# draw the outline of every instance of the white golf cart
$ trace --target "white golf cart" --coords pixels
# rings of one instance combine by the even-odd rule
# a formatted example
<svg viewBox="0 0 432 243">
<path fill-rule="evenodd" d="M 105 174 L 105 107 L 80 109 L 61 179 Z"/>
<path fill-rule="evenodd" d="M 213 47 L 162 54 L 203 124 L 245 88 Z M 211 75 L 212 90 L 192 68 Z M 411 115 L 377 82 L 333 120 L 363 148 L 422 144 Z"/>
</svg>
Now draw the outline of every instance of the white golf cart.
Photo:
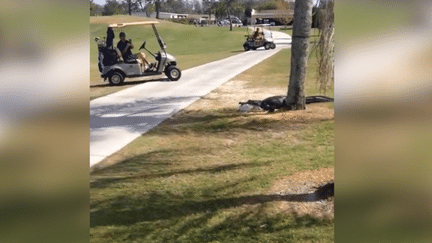
<svg viewBox="0 0 432 243">
<path fill-rule="evenodd" d="M 243 45 L 245 51 L 254 50 L 258 48 L 263 47 L 267 50 L 276 48 L 276 46 L 273 40 L 272 32 L 270 30 L 270 24 L 259 24 L 261 25 L 257 25 L 250 27 L 248 27 L 248 35 L 246 35 L 246 41 Z M 252 32 L 250 35 L 249 32 L 251 28 Z"/>
<path fill-rule="evenodd" d="M 113 85 L 121 85 L 126 77 L 139 77 L 159 75 L 163 73 L 172 81 L 176 81 L 180 79 L 181 75 L 181 71 L 177 66 L 176 59 L 165 51 L 166 45 L 159 35 L 155 25 L 159 23 L 156 21 L 141 21 L 143 22 L 138 22 L 115 24 L 108 25 L 106 40 L 102 40 L 98 37 L 94 38 L 98 46 L 98 66 L 101 76 L 104 80 L 108 79 L 109 83 Z M 123 60 L 121 53 L 113 44 L 114 34 L 113 29 L 120 28 L 134 25 L 147 25 L 152 27 L 160 47 L 160 51 L 154 54 L 145 48 L 146 42 L 145 40 L 139 49 L 139 50 L 144 49 L 148 52 L 155 58 L 156 62 L 150 64 L 147 68 L 135 58 L 127 60 Z"/>
</svg>

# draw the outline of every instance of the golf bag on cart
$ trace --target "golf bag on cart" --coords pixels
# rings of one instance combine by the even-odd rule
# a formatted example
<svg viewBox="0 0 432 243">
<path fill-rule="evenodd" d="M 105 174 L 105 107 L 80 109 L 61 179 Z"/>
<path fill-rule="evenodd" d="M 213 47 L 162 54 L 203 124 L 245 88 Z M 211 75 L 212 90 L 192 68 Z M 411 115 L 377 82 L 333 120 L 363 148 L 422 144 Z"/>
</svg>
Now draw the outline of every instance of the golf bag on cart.
<svg viewBox="0 0 432 243">
<path fill-rule="evenodd" d="M 99 50 L 98 61 L 99 59 L 98 65 L 99 71 L 102 72 L 103 66 L 108 66 L 117 63 L 119 56 L 116 50 L 113 46 L 114 33 L 111 27 L 108 27 L 107 32 L 106 42 L 98 45 L 98 52 Z"/>
</svg>

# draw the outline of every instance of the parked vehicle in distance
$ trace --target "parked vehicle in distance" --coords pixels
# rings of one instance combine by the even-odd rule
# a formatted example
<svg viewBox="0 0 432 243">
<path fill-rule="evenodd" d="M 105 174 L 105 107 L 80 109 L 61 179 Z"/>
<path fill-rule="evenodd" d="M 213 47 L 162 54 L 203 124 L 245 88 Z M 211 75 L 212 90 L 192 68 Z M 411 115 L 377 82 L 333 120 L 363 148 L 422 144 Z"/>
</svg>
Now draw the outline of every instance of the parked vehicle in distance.
<svg viewBox="0 0 432 243">
<path fill-rule="evenodd" d="M 243 24 L 239 18 L 234 16 L 231 16 L 231 20 L 233 28 L 234 27 L 242 27 L 243 25 Z M 224 19 L 220 20 L 217 22 L 218 26 L 229 26 L 230 24 L 229 18 Z"/>
</svg>

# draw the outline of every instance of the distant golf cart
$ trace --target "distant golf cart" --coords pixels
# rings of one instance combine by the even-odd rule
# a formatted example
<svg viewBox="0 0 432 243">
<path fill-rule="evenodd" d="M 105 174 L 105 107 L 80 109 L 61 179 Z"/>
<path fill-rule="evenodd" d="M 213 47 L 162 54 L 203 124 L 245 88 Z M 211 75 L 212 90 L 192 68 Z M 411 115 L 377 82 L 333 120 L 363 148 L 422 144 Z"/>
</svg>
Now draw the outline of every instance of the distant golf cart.
<svg viewBox="0 0 432 243">
<path fill-rule="evenodd" d="M 115 24 L 108 25 L 106 40 L 102 40 L 98 37 L 94 38 L 98 46 L 98 66 L 101 76 L 104 80 L 108 79 L 109 83 L 113 85 L 121 85 L 126 77 L 139 77 L 159 75 L 163 73 L 172 81 L 176 81 L 180 79 L 181 75 L 181 71 L 177 66 L 176 59 L 165 51 L 166 45 L 159 35 L 155 25 L 159 23 L 156 21 L 142 21 L 144 22 L 139 22 Z M 145 40 L 138 50 L 144 49 L 148 52 L 155 58 L 156 62 L 150 63 L 147 68 L 142 67 L 137 59 L 123 60 L 121 53 L 113 44 L 114 35 L 113 28 L 122 28 L 128 26 L 132 26 L 135 25 L 151 25 L 152 27 L 160 47 L 160 51 L 154 54 L 145 48 L 146 42 Z"/>
<path fill-rule="evenodd" d="M 251 27 L 252 28 L 252 32 L 253 33 L 249 34 L 250 28 L 247 28 L 248 30 L 248 35 L 246 35 L 246 41 L 243 45 L 245 51 L 254 50 L 258 48 L 263 47 L 267 50 L 271 49 L 275 49 L 276 47 L 275 43 L 273 41 L 272 33 L 270 30 L 270 25 L 268 24 L 261 24 L 263 25 L 258 25 Z"/>
</svg>

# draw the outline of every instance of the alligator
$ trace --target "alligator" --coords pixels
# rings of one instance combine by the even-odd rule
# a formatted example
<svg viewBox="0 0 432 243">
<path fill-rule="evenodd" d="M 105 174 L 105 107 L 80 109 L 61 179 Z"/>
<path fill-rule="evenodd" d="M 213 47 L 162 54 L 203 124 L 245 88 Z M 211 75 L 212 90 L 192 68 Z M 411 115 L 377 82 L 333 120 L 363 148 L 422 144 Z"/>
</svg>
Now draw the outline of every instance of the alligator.
<svg viewBox="0 0 432 243">
<path fill-rule="evenodd" d="M 249 100 L 246 102 L 239 102 L 240 105 L 245 105 L 247 104 L 255 106 L 262 108 L 262 109 L 270 112 L 274 112 L 274 110 L 284 108 L 284 102 L 286 98 L 286 96 L 272 96 L 262 100 Z M 306 99 L 305 103 L 308 104 L 315 103 L 330 102 L 334 102 L 334 99 L 326 96 L 317 95 L 315 96 L 307 96 Z"/>
</svg>

